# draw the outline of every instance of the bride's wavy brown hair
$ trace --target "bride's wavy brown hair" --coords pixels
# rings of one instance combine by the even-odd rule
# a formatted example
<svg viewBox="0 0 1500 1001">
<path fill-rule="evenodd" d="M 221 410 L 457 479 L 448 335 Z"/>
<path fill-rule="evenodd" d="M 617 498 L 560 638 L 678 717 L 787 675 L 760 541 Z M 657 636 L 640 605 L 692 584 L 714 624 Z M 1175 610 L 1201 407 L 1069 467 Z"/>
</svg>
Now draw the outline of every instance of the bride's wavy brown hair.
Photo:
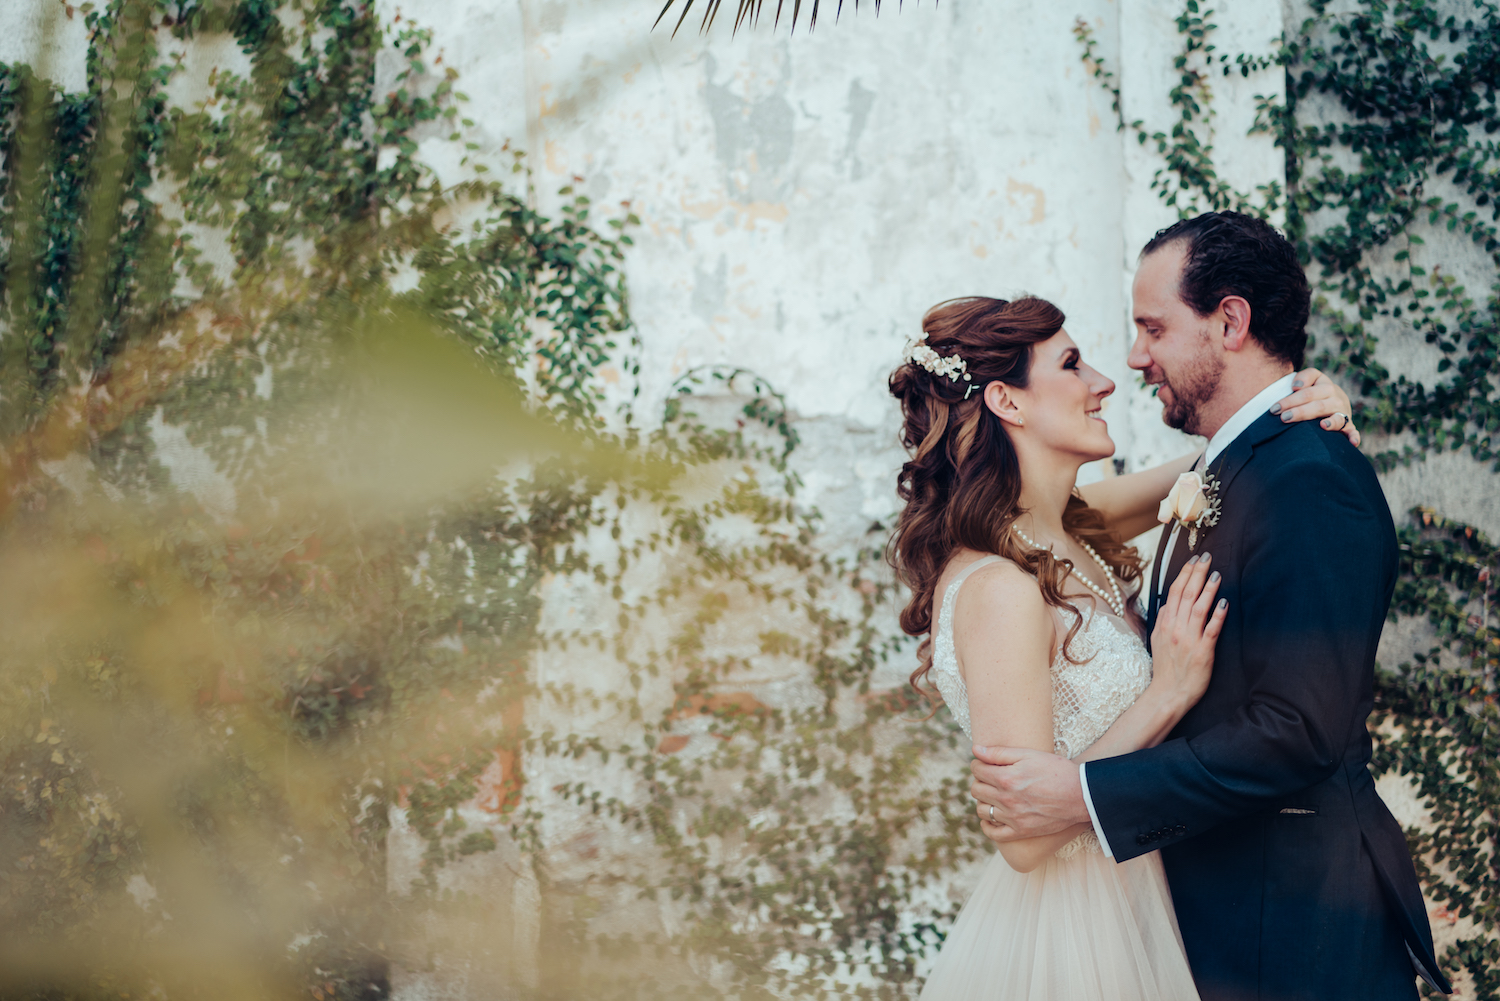
<svg viewBox="0 0 1500 1001">
<path fill-rule="evenodd" d="M 1065 319 L 1063 312 L 1042 298 L 1025 297 L 1012 301 L 974 296 L 942 302 L 927 312 L 922 323 L 927 345 L 941 356 L 960 355 L 973 382 L 937 375 L 908 360 L 889 379 L 890 393 L 900 401 L 904 419 L 900 436 L 910 456 L 899 474 L 897 493 L 905 503 L 886 556 L 912 594 L 899 619 L 904 632 L 917 637 L 931 632 L 935 589 L 948 560 L 960 547 L 998 555 L 1017 563 L 1036 577 L 1046 604 L 1072 615 L 1074 621 L 1062 643 L 1065 657 L 1084 617 L 1062 597 L 1061 588 L 1073 562 L 1021 544 L 1010 528 L 1020 514 L 1021 475 L 1018 459 L 1004 423 L 983 404 L 983 388 L 995 380 L 1020 389 L 1028 386 L 1034 346 L 1058 333 Z M 1142 575 L 1140 555 L 1105 529 L 1103 518 L 1075 492 L 1063 513 L 1063 526 L 1071 535 L 1090 544 L 1121 579 L 1129 583 Z M 922 645 L 911 685 L 930 699 L 936 695 L 923 683 L 932 666 L 929 642 Z"/>
</svg>

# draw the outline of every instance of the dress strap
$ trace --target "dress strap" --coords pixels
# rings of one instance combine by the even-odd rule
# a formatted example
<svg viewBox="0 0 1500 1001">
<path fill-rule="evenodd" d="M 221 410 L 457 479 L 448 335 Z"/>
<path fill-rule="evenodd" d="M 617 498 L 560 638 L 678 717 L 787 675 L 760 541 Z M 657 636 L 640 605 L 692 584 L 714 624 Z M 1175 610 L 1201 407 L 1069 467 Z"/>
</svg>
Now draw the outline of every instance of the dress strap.
<svg viewBox="0 0 1500 1001">
<path fill-rule="evenodd" d="M 956 683 L 958 692 L 963 693 L 962 677 L 958 664 L 953 632 L 952 620 L 956 597 L 961 584 L 976 570 L 1000 561 L 1002 557 L 989 555 L 975 561 L 961 571 L 947 587 L 938 611 L 936 626 L 932 634 L 934 645 L 932 667 L 940 678 L 945 672 L 957 679 Z M 967 727 L 966 695 L 962 697 L 965 704 L 961 722 Z"/>
<path fill-rule="evenodd" d="M 950 584 L 948 589 L 950 592 L 955 590 L 975 571 L 985 566 L 1002 561 L 1002 557 L 992 554 L 974 561 L 960 572 Z"/>
<path fill-rule="evenodd" d="M 1002 561 L 1001 557 L 992 554 L 976 560 L 966 567 L 951 581 L 946 590 L 939 611 L 939 629 L 948 627 L 957 592 L 961 585 L 972 573 L 981 568 Z"/>
</svg>

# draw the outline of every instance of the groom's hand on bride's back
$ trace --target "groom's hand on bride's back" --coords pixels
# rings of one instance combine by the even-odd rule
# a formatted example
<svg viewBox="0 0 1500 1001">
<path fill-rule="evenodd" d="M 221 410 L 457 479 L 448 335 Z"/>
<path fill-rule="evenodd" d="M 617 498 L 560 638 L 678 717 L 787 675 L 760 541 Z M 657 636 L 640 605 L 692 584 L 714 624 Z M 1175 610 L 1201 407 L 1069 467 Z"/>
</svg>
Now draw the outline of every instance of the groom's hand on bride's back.
<svg viewBox="0 0 1500 1001">
<path fill-rule="evenodd" d="M 1089 823 L 1089 818 L 1083 796 L 1077 763 L 1056 755 L 1028 748 L 1005 748 L 974 745 L 973 750 L 971 794 L 978 803 L 977 810 L 985 835 L 997 843 L 1054 834 L 1080 823 Z"/>
<path fill-rule="evenodd" d="M 1191 558 L 1179 574 L 1160 610 L 1153 636 L 1153 669 L 1150 687 L 1080 758 L 1125 753 L 1158 743 L 1202 695 L 1210 678 L 1216 642 L 1226 616 L 1227 602 L 1216 598 L 1221 575 L 1210 571 L 1210 554 L 1202 553 Z M 1078 761 L 1032 749 L 974 745 L 971 790 L 985 835 L 998 844 L 1061 833 L 1071 827 L 1090 824 Z"/>
</svg>

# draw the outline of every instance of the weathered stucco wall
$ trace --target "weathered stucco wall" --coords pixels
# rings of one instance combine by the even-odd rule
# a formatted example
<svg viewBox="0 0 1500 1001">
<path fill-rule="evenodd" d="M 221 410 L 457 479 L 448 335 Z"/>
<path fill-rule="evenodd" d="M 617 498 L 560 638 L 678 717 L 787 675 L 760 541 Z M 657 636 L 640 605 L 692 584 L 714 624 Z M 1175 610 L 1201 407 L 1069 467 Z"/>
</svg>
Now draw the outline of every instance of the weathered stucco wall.
<svg viewBox="0 0 1500 1001">
<path fill-rule="evenodd" d="M 644 223 L 628 266 L 635 314 L 645 341 L 644 397 L 659 400 L 673 380 L 696 365 L 741 365 L 770 376 L 802 419 L 832 419 L 867 428 L 891 426 L 892 410 L 882 384 L 925 308 L 949 296 L 1027 291 L 1053 298 L 1069 312 L 1069 330 L 1122 388 L 1106 412 L 1128 461 L 1182 449 L 1124 365 L 1129 270 L 1136 248 L 1174 216 L 1148 189 L 1156 162 L 1117 132 L 1109 96 L 1088 76 L 1072 26 L 1083 17 L 1123 82 L 1127 116 L 1168 127 L 1176 8 L 1168 4 L 1083 0 L 1073 5 L 955 2 L 872 15 L 868 7 L 794 38 L 765 26 L 739 34 L 650 31 L 653 11 L 633 1 L 525 3 L 402 3 L 399 16 L 433 28 L 445 62 L 459 70 L 488 160 L 508 144 L 529 150 L 541 206 L 555 205 L 554 189 L 573 180 L 604 208 L 628 199 Z M 1265 137 L 1246 138 L 1256 94 L 1279 90 L 1278 74 L 1216 83 L 1220 116 L 1216 130 L 1229 175 L 1249 187 L 1280 174 L 1278 153 Z M 1281 25 L 1274 3 L 1245 3 L 1217 17 L 1223 49 L 1267 52 Z M 435 134 L 422 151 L 451 180 L 464 176 L 461 147 Z M 889 478 L 879 472 L 870 511 L 889 504 Z"/>
<path fill-rule="evenodd" d="M 49 3 L 42 0 L 20 0 L 0 5 L 0 63 L 24 62 L 70 91 L 82 91 L 87 85 L 86 70 L 87 31 L 82 14 L 59 3 Z"/>
</svg>

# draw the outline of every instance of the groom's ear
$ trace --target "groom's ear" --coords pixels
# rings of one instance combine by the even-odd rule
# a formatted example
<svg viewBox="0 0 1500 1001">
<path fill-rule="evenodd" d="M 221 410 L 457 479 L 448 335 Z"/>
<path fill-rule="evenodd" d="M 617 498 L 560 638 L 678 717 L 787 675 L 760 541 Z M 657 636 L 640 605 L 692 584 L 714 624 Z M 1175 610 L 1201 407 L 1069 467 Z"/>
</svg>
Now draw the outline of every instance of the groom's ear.
<svg viewBox="0 0 1500 1001">
<path fill-rule="evenodd" d="M 1237 352 L 1242 349 L 1250 337 L 1251 308 L 1247 300 L 1239 296 L 1226 296 L 1220 303 L 1219 312 L 1222 324 L 1223 345 L 1226 350 Z"/>
</svg>

